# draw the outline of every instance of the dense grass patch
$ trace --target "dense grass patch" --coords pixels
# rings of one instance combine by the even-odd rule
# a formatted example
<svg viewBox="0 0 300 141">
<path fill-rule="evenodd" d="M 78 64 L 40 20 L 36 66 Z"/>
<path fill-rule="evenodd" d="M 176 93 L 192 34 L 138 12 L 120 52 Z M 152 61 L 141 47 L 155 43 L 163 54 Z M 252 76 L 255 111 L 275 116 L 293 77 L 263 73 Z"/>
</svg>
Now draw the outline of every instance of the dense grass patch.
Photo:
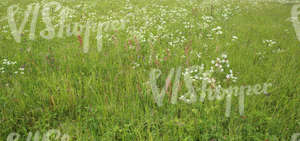
<svg viewBox="0 0 300 141">
<path fill-rule="evenodd" d="M 123 20 L 125 27 L 118 30 L 103 31 L 103 47 L 101 52 L 97 51 L 96 31 L 91 32 L 88 52 L 84 53 L 80 38 L 85 39 L 84 30 L 80 36 L 67 36 L 65 31 L 63 38 L 55 37 L 49 40 L 40 36 L 40 32 L 46 28 L 41 15 L 41 10 L 48 1 L 41 2 L 32 0 L 7 1 L 1 0 L 0 17 L 7 17 L 7 7 L 18 3 L 20 9 L 15 18 L 19 27 L 26 11 L 26 5 L 38 2 L 41 6 L 36 26 L 35 40 L 29 40 L 31 16 L 21 35 L 21 42 L 17 43 L 11 33 L 7 20 L 1 21 L 0 32 L 0 69 L 0 140 L 5 140 L 11 132 L 19 133 L 22 140 L 26 140 L 27 134 L 38 131 L 44 133 L 51 129 L 59 129 L 62 133 L 67 134 L 74 140 L 255 140 L 290 140 L 293 134 L 300 132 L 300 88 L 300 47 L 290 19 L 290 11 L 293 4 L 289 4 L 239 1 L 229 2 L 220 1 L 203 5 L 202 1 L 196 0 L 133 0 L 119 1 L 100 0 L 83 1 L 75 0 L 71 1 L 57 0 L 63 7 L 73 9 L 65 23 L 72 24 L 77 22 L 83 25 L 88 21 L 94 23 L 117 20 Z M 180 100 L 174 106 L 170 101 L 170 88 L 164 100 L 162 108 L 155 103 L 149 83 L 149 75 L 152 69 L 159 69 L 163 72 L 158 80 L 158 86 L 162 88 L 170 70 L 181 66 L 183 70 L 189 67 L 203 64 L 207 70 L 212 66 L 212 61 L 223 55 L 227 56 L 233 75 L 237 77 L 236 82 L 222 82 L 224 75 L 216 75 L 215 79 L 224 87 L 273 83 L 266 94 L 246 96 L 244 116 L 239 114 L 239 97 L 233 97 L 230 117 L 225 117 L 225 100 L 204 101 L 188 104 Z M 60 16 L 52 7 L 51 15 L 58 34 Z M 182 76 L 180 82 L 179 97 L 188 91 Z M 196 90 L 201 87 L 199 83 L 194 81 L 193 85 Z"/>
</svg>

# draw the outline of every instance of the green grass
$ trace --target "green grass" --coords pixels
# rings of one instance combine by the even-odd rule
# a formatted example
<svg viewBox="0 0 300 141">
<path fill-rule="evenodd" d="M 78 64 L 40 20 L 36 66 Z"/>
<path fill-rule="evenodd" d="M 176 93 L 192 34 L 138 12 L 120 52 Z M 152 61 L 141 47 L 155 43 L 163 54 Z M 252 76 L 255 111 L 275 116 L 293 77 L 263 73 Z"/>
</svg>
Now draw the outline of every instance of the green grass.
<svg viewBox="0 0 300 141">
<path fill-rule="evenodd" d="M 28 32 L 24 32 L 21 43 L 17 43 L 11 34 L 7 21 L 0 22 L 0 57 L 1 61 L 5 58 L 11 61 L 17 61 L 16 65 L 9 66 L 5 73 L 0 73 L 0 141 L 5 141 L 10 132 L 15 132 L 21 135 L 21 140 L 25 140 L 29 132 L 39 131 L 44 133 L 51 129 L 58 129 L 63 133 L 70 135 L 72 140 L 201 140 L 290 140 L 292 135 L 300 132 L 300 49 L 292 23 L 288 21 L 292 4 L 266 3 L 255 4 L 244 1 L 229 3 L 221 3 L 211 6 L 200 8 L 201 1 L 193 0 L 180 0 L 176 1 L 168 0 L 132 0 L 128 2 L 119 0 L 61 1 L 61 5 L 73 8 L 79 4 L 87 4 L 81 8 L 76 9 L 72 22 L 84 22 L 88 19 L 94 21 L 107 21 L 104 16 L 108 15 L 116 19 L 126 19 L 126 28 L 122 30 L 105 32 L 103 40 L 104 45 L 101 52 L 96 51 L 95 33 L 91 33 L 90 48 L 89 53 L 84 53 L 76 36 L 56 38 L 49 40 L 41 38 L 38 33 L 46 27 L 39 14 L 35 40 L 29 40 Z M 166 95 L 163 107 L 158 107 L 153 98 L 152 92 L 148 84 L 150 70 L 154 68 L 162 70 L 162 75 L 158 81 L 162 89 L 166 77 L 171 68 L 176 68 L 180 66 L 184 68 L 202 64 L 211 65 L 210 61 L 224 53 L 227 54 L 232 69 L 238 78 L 237 82 L 229 85 L 234 86 L 261 84 L 267 82 L 273 84 L 268 95 L 259 95 L 245 96 L 245 115 L 239 116 L 238 98 L 233 98 L 232 109 L 230 117 L 225 117 L 225 101 L 207 101 L 188 104 L 180 101 L 173 106 Z M 0 17 L 6 17 L 9 5 L 18 4 L 24 11 L 27 4 L 38 1 L 28 0 L 8 1 L 0 0 Z M 215 20 L 210 27 L 203 29 L 201 16 L 213 16 Z M 222 26 L 223 35 L 214 35 L 212 40 L 207 37 L 212 28 Z M 227 20 L 222 15 L 225 5 L 232 11 Z M 262 40 L 273 40 L 277 42 L 273 47 L 267 47 Z M 143 37 L 139 35 L 134 36 L 129 33 L 135 30 L 142 31 Z M 24 67 L 24 74 L 13 74 L 19 67 Z M 23 16 L 21 11 L 16 19 L 19 27 Z M 186 21 L 195 26 L 191 29 L 183 28 Z M 179 92 L 179 96 L 185 94 L 187 90 L 184 85 Z M 158 36 L 155 42 L 150 41 L 150 33 Z M 180 38 L 179 43 L 171 47 L 168 42 L 173 42 Z M 56 23 L 59 18 L 58 13 L 53 13 Z M 238 36 L 238 40 L 232 42 L 232 36 Z M 25 30 L 30 30 L 30 24 L 26 24 Z M 141 65 L 137 68 L 133 68 L 135 62 Z M 126 5 L 132 5 L 132 9 L 125 9 Z M 136 17 L 128 16 L 127 13 L 134 13 Z M 160 24 L 162 17 L 167 24 Z M 132 48 L 127 44 L 130 39 L 132 43 Z M 95 17 L 89 15 L 89 13 L 97 13 Z M 157 25 L 162 25 L 164 29 L 158 29 Z M 197 53 L 201 53 L 201 59 L 197 58 Z M 185 85 L 182 77 L 181 84 Z M 146 24 L 148 18 L 151 23 Z M 279 48 L 283 52 L 276 52 Z M 7 67 L 1 63 L 0 67 Z M 108 40 L 112 35 L 114 39 Z M 139 41 L 136 45 L 135 38 Z M 189 52 L 185 53 L 188 47 Z"/>
</svg>

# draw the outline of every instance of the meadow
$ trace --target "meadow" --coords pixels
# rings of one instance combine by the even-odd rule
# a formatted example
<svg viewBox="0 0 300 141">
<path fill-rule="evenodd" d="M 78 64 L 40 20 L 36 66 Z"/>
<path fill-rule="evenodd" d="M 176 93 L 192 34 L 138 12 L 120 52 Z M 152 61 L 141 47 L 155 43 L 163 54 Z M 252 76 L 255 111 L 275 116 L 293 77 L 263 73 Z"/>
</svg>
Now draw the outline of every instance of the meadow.
<svg viewBox="0 0 300 141">
<path fill-rule="evenodd" d="M 273 1 L 253 0 L 121 0 L 55 0 L 0 0 L 0 141 L 6 141 L 12 132 L 20 135 L 18 140 L 25 140 L 42 138 L 43 134 L 51 129 L 56 129 L 69 136 L 70 141 L 148 140 L 219 141 L 235 140 L 240 141 L 249 140 L 268 141 L 291 140 L 293 136 L 300 140 L 300 104 L 300 41 L 298 41 L 291 16 L 291 10 L 295 3 L 288 3 L 284 0 Z M 219 99 L 216 90 L 244 86 L 252 86 L 241 96 L 237 94 L 230 98 L 230 113 L 229 115 L 226 95 Z M 206 82 L 213 93 L 203 98 L 203 82 Z M 53 135 L 51 140 L 60 140 L 57 134 Z M 155 93 L 166 94 L 157 98 Z"/>
</svg>

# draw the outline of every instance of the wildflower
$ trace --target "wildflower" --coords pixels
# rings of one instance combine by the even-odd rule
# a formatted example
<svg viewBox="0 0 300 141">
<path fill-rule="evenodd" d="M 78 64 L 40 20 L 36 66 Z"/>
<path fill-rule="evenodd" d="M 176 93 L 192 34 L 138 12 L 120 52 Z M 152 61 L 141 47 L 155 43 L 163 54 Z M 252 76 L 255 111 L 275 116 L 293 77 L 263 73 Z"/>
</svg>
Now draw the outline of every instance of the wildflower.
<svg viewBox="0 0 300 141">
<path fill-rule="evenodd" d="M 230 75 L 228 73 L 226 76 L 227 79 L 230 79 Z"/>
<path fill-rule="evenodd" d="M 269 47 L 271 47 L 277 43 L 276 41 L 270 40 L 263 40 L 263 43 L 267 45 Z"/>
<path fill-rule="evenodd" d="M 201 58 L 201 53 L 198 53 L 196 54 L 198 58 Z"/>
<path fill-rule="evenodd" d="M 238 37 L 236 36 L 232 36 L 232 41 L 234 41 L 238 39 Z"/>
<path fill-rule="evenodd" d="M 216 32 L 217 35 L 220 35 L 224 33 L 221 31 Z"/>
<path fill-rule="evenodd" d="M 227 58 L 227 55 L 226 54 L 222 54 L 223 59 L 224 58 Z"/>
</svg>

